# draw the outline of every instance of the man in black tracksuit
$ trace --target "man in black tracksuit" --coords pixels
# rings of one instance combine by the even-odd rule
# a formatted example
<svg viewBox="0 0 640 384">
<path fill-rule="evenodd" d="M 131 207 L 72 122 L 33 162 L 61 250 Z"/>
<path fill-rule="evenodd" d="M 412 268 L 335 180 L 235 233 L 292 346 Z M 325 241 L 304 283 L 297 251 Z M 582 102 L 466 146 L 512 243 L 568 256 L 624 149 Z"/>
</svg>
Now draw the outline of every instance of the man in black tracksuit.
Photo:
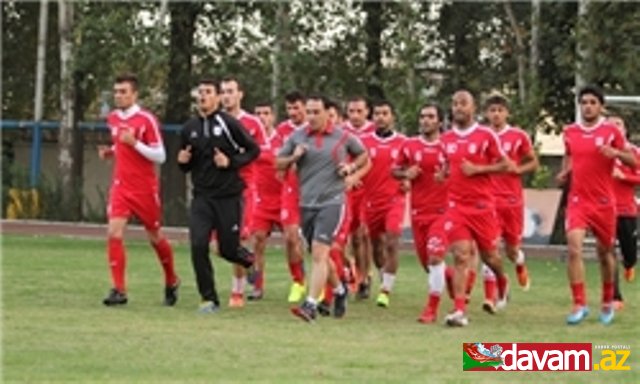
<svg viewBox="0 0 640 384">
<path fill-rule="evenodd" d="M 219 306 L 219 300 L 215 287 L 213 268 L 209 255 L 209 244 L 212 232 L 216 230 L 220 254 L 224 259 L 247 268 L 251 266 L 254 260 L 253 255 L 240 245 L 240 231 L 242 220 L 242 193 L 245 186 L 239 175 L 239 169 L 258 157 L 260 149 L 244 129 L 239 121 L 219 109 L 218 84 L 212 80 L 202 80 L 198 87 L 198 104 L 200 115 L 191 119 L 184 124 L 181 134 L 182 143 L 178 158 L 179 167 L 185 172 L 191 172 L 191 179 L 193 187 L 193 199 L 191 204 L 190 229 L 191 256 L 201 300 L 200 311 L 206 313 L 215 312 Z"/>
</svg>

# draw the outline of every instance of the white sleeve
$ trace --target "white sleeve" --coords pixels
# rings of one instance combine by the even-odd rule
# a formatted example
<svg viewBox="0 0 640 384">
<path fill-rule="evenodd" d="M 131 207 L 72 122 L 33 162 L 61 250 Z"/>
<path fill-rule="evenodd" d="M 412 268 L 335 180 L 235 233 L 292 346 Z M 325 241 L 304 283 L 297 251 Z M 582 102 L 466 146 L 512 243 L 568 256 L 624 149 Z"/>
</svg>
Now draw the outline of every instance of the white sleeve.
<svg viewBox="0 0 640 384">
<path fill-rule="evenodd" d="M 164 163 L 166 159 L 166 155 L 164 147 L 162 144 L 154 146 L 149 146 L 139 141 L 137 141 L 134 147 L 139 153 L 149 160 L 155 163 L 160 164 Z"/>
</svg>

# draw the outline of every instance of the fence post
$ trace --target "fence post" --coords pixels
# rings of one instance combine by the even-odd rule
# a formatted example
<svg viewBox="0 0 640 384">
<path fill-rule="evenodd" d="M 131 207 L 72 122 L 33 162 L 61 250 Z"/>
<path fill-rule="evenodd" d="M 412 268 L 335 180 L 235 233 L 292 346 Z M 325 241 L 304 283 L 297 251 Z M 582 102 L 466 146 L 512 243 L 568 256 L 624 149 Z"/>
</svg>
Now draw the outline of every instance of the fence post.
<svg viewBox="0 0 640 384">
<path fill-rule="evenodd" d="M 42 141 L 42 129 L 40 121 L 36 121 L 33 126 L 32 143 L 31 153 L 30 176 L 30 185 L 33 189 L 37 186 L 39 179 L 40 173 Z"/>
</svg>

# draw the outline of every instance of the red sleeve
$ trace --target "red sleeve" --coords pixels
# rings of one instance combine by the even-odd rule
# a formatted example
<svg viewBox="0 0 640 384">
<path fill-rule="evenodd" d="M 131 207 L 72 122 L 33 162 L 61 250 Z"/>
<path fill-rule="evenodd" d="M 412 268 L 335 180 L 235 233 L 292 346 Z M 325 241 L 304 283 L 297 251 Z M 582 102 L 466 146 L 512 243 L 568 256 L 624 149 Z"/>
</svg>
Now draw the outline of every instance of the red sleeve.
<svg viewBox="0 0 640 384">
<path fill-rule="evenodd" d="M 637 170 L 631 170 L 627 167 L 621 167 L 620 169 L 624 175 L 624 179 L 622 181 L 629 184 L 636 185 L 640 184 L 640 175 Z"/>
<path fill-rule="evenodd" d="M 505 155 L 499 143 L 499 139 L 495 133 L 488 131 L 487 134 L 487 143 L 486 152 L 488 156 L 491 164 L 499 160 L 506 156 Z"/>
<path fill-rule="evenodd" d="M 403 168 L 407 166 L 408 166 L 410 157 L 410 151 L 409 140 L 406 140 L 402 145 L 398 156 L 396 159 L 395 164 L 394 164 L 396 168 Z"/>
<path fill-rule="evenodd" d="M 145 119 L 145 128 L 142 137 L 142 142 L 150 146 L 162 145 L 162 138 L 159 127 L 159 124 L 156 117 L 150 113 L 144 113 Z"/>
<path fill-rule="evenodd" d="M 522 131 L 522 136 L 523 142 L 521 147 L 520 148 L 520 157 L 526 156 L 532 153 L 533 149 L 533 146 L 531 140 L 529 136 L 526 132 Z"/>
</svg>

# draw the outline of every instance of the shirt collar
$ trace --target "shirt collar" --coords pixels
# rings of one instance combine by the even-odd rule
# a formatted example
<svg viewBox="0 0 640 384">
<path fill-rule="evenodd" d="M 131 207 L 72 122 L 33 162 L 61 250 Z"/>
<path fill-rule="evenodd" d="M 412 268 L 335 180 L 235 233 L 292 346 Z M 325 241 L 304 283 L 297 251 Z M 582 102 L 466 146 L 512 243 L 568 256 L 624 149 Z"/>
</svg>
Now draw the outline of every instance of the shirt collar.
<svg viewBox="0 0 640 384">
<path fill-rule="evenodd" d="M 117 112 L 120 117 L 124 119 L 127 119 L 136 113 L 140 111 L 140 106 L 137 104 L 133 104 L 133 105 L 126 109 L 127 110 L 122 110 L 118 109 Z"/>
<path fill-rule="evenodd" d="M 317 132 L 312 130 L 312 129 L 309 123 L 305 129 L 307 135 L 309 136 L 322 134 L 325 135 L 329 135 L 333 132 L 334 128 L 334 124 L 333 126 L 330 122 L 327 122 L 325 129 L 321 132 Z"/>
</svg>

